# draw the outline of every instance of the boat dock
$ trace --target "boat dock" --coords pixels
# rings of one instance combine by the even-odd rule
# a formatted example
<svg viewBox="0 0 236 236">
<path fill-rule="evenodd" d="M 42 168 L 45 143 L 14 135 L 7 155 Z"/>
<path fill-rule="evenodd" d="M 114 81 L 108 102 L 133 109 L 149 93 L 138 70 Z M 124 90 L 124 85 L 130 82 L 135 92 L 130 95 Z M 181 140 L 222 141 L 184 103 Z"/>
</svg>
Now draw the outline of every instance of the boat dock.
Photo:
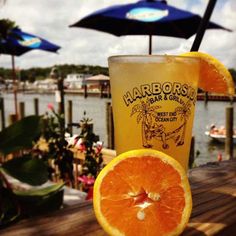
<svg viewBox="0 0 236 236">
<path fill-rule="evenodd" d="M 205 94 L 206 93 L 198 93 L 197 98 L 197 100 L 202 101 L 231 101 L 229 97 L 229 96 L 218 95 L 214 94 L 207 94 L 207 98 Z M 234 96 L 233 99 L 233 101 L 236 101 L 236 96 Z"/>
</svg>

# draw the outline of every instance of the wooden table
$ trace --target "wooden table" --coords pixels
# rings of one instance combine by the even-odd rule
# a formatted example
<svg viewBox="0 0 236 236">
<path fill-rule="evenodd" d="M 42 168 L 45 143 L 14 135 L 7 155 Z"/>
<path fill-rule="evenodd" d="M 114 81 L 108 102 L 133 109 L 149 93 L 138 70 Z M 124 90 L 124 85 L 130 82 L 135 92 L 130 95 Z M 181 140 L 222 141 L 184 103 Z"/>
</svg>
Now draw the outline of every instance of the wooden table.
<svg viewBox="0 0 236 236">
<path fill-rule="evenodd" d="M 193 209 L 191 218 L 189 223 L 183 234 L 185 236 L 190 236 L 194 235 L 198 236 L 211 235 L 215 235 L 232 236 L 236 235 L 236 161 L 225 161 L 220 163 L 212 164 L 194 169 L 189 172 L 189 176 L 193 195 Z M 65 208 L 61 210 L 39 217 L 23 220 L 5 229 L 0 231 L 0 236 L 29 236 L 52 235 L 105 236 L 106 234 L 98 224 L 94 215 L 91 202 L 87 202 L 85 203 Z"/>
</svg>

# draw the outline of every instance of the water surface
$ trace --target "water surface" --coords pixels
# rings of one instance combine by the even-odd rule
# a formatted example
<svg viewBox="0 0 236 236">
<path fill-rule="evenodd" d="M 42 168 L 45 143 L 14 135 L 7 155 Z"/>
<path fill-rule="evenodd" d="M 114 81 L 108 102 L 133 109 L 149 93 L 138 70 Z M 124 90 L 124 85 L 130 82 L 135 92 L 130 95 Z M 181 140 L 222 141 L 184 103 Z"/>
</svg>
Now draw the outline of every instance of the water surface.
<svg viewBox="0 0 236 236">
<path fill-rule="evenodd" d="M 196 159 L 194 164 L 199 165 L 212 161 L 216 161 L 219 153 L 222 153 L 224 159 L 224 144 L 213 142 L 204 134 L 208 125 L 213 124 L 213 123 L 220 126 L 225 124 L 225 110 L 228 105 L 229 107 L 229 102 L 215 101 L 211 101 L 206 104 L 202 101 L 198 101 L 196 107 L 193 134 L 195 137 L 195 152 L 200 153 Z M 73 95 L 65 95 L 65 105 L 69 99 L 73 101 L 73 122 L 78 122 L 84 117 L 84 111 L 86 111 L 86 116 L 92 119 L 94 123 L 94 132 L 99 135 L 105 146 L 107 145 L 107 139 L 106 112 L 106 103 L 111 101 L 110 99 L 94 97 L 89 97 L 85 99 L 83 96 Z M 48 103 L 52 103 L 57 108 L 54 95 L 49 95 L 39 94 L 35 95 L 27 94 L 18 94 L 18 102 L 25 102 L 25 114 L 27 115 L 34 114 L 34 98 L 39 98 L 39 113 L 44 114 L 48 110 L 47 107 Z M 9 114 L 14 113 L 14 101 L 13 94 L 4 94 L 5 112 L 7 118 Z M 234 103 L 234 117 L 236 117 L 236 106 Z M 79 133 L 78 129 L 74 128 L 74 133 Z M 236 156 L 236 147 L 234 147 L 234 152 Z"/>
</svg>

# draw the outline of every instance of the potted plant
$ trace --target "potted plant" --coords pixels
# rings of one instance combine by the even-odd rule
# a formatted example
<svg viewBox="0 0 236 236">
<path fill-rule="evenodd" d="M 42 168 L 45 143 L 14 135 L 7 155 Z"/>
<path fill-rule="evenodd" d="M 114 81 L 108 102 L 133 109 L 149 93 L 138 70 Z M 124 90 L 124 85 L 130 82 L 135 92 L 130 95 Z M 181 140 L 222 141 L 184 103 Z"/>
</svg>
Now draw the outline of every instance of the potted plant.
<svg viewBox="0 0 236 236">
<path fill-rule="evenodd" d="M 0 132 L 0 151 L 3 161 L 0 165 L 0 227 L 4 227 L 9 224 L 20 218 L 46 212 L 52 210 L 57 209 L 61 206 L 63 198 L 63 187 L 64 183 L 60 183 L 48 184 L 49 177 L 48 166 L 47 162 L 40 155 L 36 155 L 32 151 L 35 141 L 38 140 L 42 133 L 42 117 L 38 116 L 28 116 L 6 128 Z"/>
</svg>

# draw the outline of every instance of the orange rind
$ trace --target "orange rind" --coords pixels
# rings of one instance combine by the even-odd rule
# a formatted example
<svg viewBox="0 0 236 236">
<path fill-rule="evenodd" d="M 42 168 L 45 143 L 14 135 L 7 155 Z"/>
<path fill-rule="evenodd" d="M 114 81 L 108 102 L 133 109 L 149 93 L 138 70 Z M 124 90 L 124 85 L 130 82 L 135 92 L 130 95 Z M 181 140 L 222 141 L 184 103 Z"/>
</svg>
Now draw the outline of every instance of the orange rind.
<svg viewBox="0 0 236 236">
<path fill-rule="evenodd" d="M 93 202 L 95 214 L 99 223 L 108 234 L 114 236 L 162 236 L 179 235 L 184 229 L 190 217 L 192 206 L 192 201 L 190 188 L 186 172 L 178 162 L 169 156 L 161 152 L 150 149 L 140 149 L 126 152 L 113 159 L 100 173 L 95 181 Z"/>
<path fill-rule="evenodd" d="M 214 93 L 219 94 L 231 96 L 234 96 L 235 92 L 235 87 L 233 79 L 230 72 L 228 70 L 219 60 L 212 56 L 208 54 L 201 52 L 187 52 L 180 55 L 182 56 L 195 57 L 200 59 L 200 69 L 199 88 L 200 88 L 206 92 Z"/>
</svg>

